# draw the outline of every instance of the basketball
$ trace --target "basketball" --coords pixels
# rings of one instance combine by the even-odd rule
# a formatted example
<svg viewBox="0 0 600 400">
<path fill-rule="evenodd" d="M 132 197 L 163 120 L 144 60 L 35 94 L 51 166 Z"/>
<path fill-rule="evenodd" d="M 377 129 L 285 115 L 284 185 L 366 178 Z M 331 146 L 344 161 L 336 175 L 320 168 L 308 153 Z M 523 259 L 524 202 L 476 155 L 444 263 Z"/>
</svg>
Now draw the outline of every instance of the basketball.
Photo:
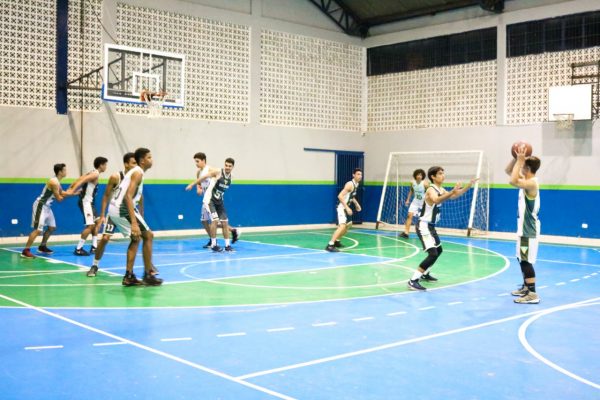
<svg viewBox="0 0 600 400">
<path fill-rule="evenodd" d="M 528 143 L 523 141 L 519 141 L 514 143 L 511 148 L 511 153 L 513 158 L 516 158 L 516 154 L 517 150 L 523 146 L 524 146 L 526 150 L 525 153 L 526 156 L 531 156 L 532 154 L 532 148 L 531 144 Z"/>
</svg>

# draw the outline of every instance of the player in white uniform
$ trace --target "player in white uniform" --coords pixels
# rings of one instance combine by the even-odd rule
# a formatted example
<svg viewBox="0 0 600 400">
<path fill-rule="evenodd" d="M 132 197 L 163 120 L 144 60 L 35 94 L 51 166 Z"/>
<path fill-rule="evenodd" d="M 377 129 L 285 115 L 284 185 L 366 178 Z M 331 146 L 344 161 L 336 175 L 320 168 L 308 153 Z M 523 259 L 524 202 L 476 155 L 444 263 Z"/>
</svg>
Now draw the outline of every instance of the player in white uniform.
<svg viewBox="0 0 600 400">
<path fill-rule="evenodd" d="M 429 168 L 427 175 L 431 183 L 425 194 L 424 204 L 422 208 L 417 226 L 417 234 L 423 246 L 423 248 L 428 254 L 426 258 L 422 261 L 407 284 L 410 290 L 424 291 L 427 289 L 419 283 L 420 278 L 426 281 L 437 281 L 437 279 L 429 274 L 429 270 L 437 260 L 443 251 L 440 240 L 435 228 L 436 223 L 440 221 L 442 203 L 449 199 L 456 199 L 465 193 L 479 178 L 472 179 L 468 184 L 463 187 L 461 183 L 457 183 L 451 191 L 447 191 L 442 187 L 445 177 L 445 172 L 443 168 L 439 166 Z"/>
<path fill-rule="evenodd" d="M 426 190 L 430 186 L 425 180 L 425 171 L 422 169 L 418 169 L 413 172 L 414 181 L 411 182 L 411 187 L 405 203 L 406 206 L 409 206 L 407 217 L 405 224 L 405 231 L 398 236 L 404 238 L 409 238 L 409 233 L 412 222 L 413 216 L 417 215 L 418 216 L 422 208 Z M 411 201 L 411 196 L 413 197 L 412 202 Z"/>
<path fill-rule="evenodd" d="M 152 167 L 153 163 L 151 152 L 145 148 L 139 148 L 134 152 L 137 165 L 125 174 L 114 194 L 108 210 L 108 215 L 113 224 L 125 236 L 131 239 L 127 252 L 126 272 L 122 282 L 123 286 L 133 286 L 142 283 L 136 277 L 133 271 L 135 259 L 139 245 L 140 237 L 143 241 L 143 248 L 142 248 L 145 272 L 143 279 L 143 284 L 154 286 L 162 284 L 162 279 L 157 278 L 152 262 L 152 252 L 153 234 L 140 213 L 134 206 L 141 199 L 143 188 L 143 177 L 146 171 Z"/>
<path fill-rule="evenodd" d="M 126 173 L 128 172 L 137 165 L 134 153 L 130 152 L 125 154 L 123 158 L 124 170 L 113 174 L 109 178 L 102 200 L 100 219 L 101 224 L 104 224 L 102 230 L 102 237 L 98 244 L 94 257 L 93 263 L 86 275 L 89 277 L 95 277 L 97 273 L 99 264 L 104 252 L 105 248 L 114 232 L 115 226 L 109 218 L 105 217 L 108 206 L 112 198 L 115 194 Z M 136 206 L 141 215 L 143 215 L 143 210 L 140 211 L 137 205 Z M 143 196 L 140 200 L 140 205 L 142 200 Z"/>
<path fill-rule="evenodd" d="M 94 170 L 93 170 L 77 179 L 70 187 L 76 189 L 81 187 L 79 206 L 83 216 L 85 229 L 81 232 L 80 239 L 73 254 L 80 256 L 87 256 L 95 252 L 97 245 L 97 236 L 101 221 L 95 206 L 95 198 L 97 193 L 99 177 L 101 173 L 106 172 L 108 160 L 103 157 L 96 157 L 94 161 Z M 90 233 L 92 234 L 92 245 L 89 253 L 83 249 L 86 240 Z"/>
<path fill-rule="evenodd" d="M 204 205 L 204 200 L 210 200 L 210 195 L 206 197 L 206 193 L 211 183 L 215 179 L 207 175 L 211 172 L 219 172 L 215 169 L 210 167 L 206 164 L 206 157 L 205 153 L 199 152 L 194 155 L 194 162 L 198 169 L 196 176 L 197 180 L 186 187 L 187 191 L 191 190 L 195 185 L 198 196 L 204 195 L 203 204 L 201 208 L 201 222 L 209 238 L 207 243 L 202 248 L 212 248 L 212 242 L 210 237 L 211 233 L 211 216 L 209 208 Z M 232 228 L 228 223 L 228 229 L 231 234 L 232 244 L 236 243 L 241 233 L 236 228 Z"/>
<path fill-rule="evenodd" d="M 542 163 L 538 157 L 525 155 L 526 150 L 523 145 L 516 153 L 516 159 L 511 160 L 505 171 L 510 175 L 510 184 L 519 188 L 516 255 L 520 265 L 523 278 L 523 283 L 520 289 L 510 292 L 514 296 L 518 296 L 513 302 L 521 304 L 537 304 L 541 301 L 536 291 L 536 278 L 534 266 L 537 259 L 538 243 L 541 225 L 538 216 L 540 208 L 540 199 L 539 184 L 537 180 L 536 173 Z"/>
<path fill-rule="evenodd" d="M 49 238 L 56 228 L 56 222 L 51 207 L 52 202 L 55 198 L 59 203 L 67 197 L 79 194 L 72 189 L 62 190 L 60 182 L 67 174 L 66 165 L 62 163 L 54 165 L 54 169 L 55 177 L 50 178 L 46 183 L 42 192 L 36 199 L 33 204 L 32 211 L 32 226 L 33 230 L 29 236 L 25 247 L 21 254 L 22 258 L 35 258 L 30 249 L 37 236 L 44 231 L 44 227 L 48 226 L 43 235 L 42 242 L 38 248 L 38 252 L 46 254 L 51 254 L 54 252 L 46 246 Z"/>
<path fill-rule="evenodd" d="M 334 232 L 325 250 L 331 252 L 339 252 L 339 248 L 343 246 L 340 240 L 348 231 L 352 223 L 353 210 L 351 208 L 351 204 L 355 207 L 357 212 L 361 212 L 361 207 L 356 198 L 358 188 L 362 178 L 362 170 L 359 168 L 355 168 L 353 172 L 352 179 L 346 183 L 338 195 L 338 200 L 339 202 L 336 208 L 338 217 L 338 228 Z"/>
</svg>

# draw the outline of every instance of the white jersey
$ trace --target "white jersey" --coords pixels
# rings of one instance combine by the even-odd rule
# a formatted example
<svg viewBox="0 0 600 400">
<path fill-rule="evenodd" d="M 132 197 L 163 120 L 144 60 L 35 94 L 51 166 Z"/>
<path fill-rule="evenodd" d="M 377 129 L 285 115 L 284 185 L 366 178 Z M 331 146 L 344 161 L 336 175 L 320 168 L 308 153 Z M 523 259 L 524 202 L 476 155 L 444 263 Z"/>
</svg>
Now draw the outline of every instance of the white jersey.
<svg viewBox="0 0 600 400">
<path fill-rule="evenodd" d="M 437 204 L 429 205 L 425 200 L 422 208 L 420 216 L 419 218 L 421 222 L 426 222 L 434 225 L 440 221 L 441 215 L 441 204 Z M 446 190 L 439 188 L 432 184 L 429 188 L 433 188 L 438 196 L 442 195 Z"/>
<path fill-rule="evenodd" d="M 206 193 L 206 191 L 208 188 L 212 180 L 212 178 L 211 177 L 207 177 L 199 183 L 204 193 Z M 207 165 L 202 169 L 198 171 L 198 177 L 202 176 L 202 173 L 210 170 L 212 168 Z"/>
<path fill-rule="evenodd" d="M 53 192 L 49 185 L 50 181 L 54 181 L 58 184 L 60 189 L 60 183 L 57 177 L 51 177 L 45 185 L 40 196 L 37 197 L 35 201 L 40 206 L 50 207 L 55 197 Z"/>
<path fill-rule="evenodd" d="M 98 177 L 96 179 L 86 183 L 82 186 L 80 194 L 80 201 L 88 203 L 92 203 L 94 202 L 98 187 Z M 99 175 L 99 172 L 95 169 L 87 173 L 90 174 L 95 173 L 93 174 Z"/>
<path fill-rule="evenodd" d="M 109 214 L 124 216 L 128 215 L 127 207 L 124 199 L 131 182 L 131 178 L 134 172 L 139 171 L 142 175 L 142 180 L 139 185 L 136 192 L 133 197 L 134 206 L 138 204 L 143 192 L 143 178 L 144 172 L 142 168 L 138 166 L 136 166 L 126 173 L 119 184 L 118 188 L 115 191 L 109 207 Z"/>
<path fill-rule="evenodd" d="M 359 186 L 359 184 L 354 182 L 354 180 L 351 180 L 345 184 L 345 187 L 348 183 L 352 183 L 352 187 L 353 187 L 351 192 L 345 194 L 344 199 L 347 206 L 350 207 L 351 205 L 351 201 L 355 198 L 357 194 L 357 190 Z M 343 204 L 339 201 L 338 207 L 344 208 Z"/>
<path fill-rule="evenodd" d="M 517 235 L 521 237 L 536 238 L 540 235 L 541 224 L 539 220 L 538 215 L 540 208 L 540 195 L 539 188 L 536 198 L 531 199 L 526 196 L 524 188 L 519 190 L 518 205 Z M 535 180 L 537 184 L 537 178 L 531 178 Z"/>
<path fill-rule="evenodd" d="M 413 199 L 411 203 L 411 205 L 415 205 L 419 207 L 419 210 L 422 206 L 424 201 L 426 189 L 423 181 L 417 184 L 416 181 L 412 181 L 411 186 L 411 187 L 413 191 Z"/>
</svg>

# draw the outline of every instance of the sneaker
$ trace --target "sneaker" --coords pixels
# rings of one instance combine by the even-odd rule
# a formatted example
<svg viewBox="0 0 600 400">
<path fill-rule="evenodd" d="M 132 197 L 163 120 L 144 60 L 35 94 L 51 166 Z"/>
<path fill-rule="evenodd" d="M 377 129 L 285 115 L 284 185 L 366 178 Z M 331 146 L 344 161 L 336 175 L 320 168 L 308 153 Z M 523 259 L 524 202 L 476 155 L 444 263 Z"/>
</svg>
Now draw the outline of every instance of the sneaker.
<svg viewBox="0 0 600 400">
<path fill-rule="evenodd" d="M 162 284 L 163 283 L 163 279 L 158 278 L 154 275 L 152 274 L 145 274 L 143 280 L 143 284 L 149 286 L 158 286 Z"/>
<path fill-rule="evenodd" d="M 212 244 L 210 238 L 207 243 L 202 247 L 205 248 L 210 248 L 213 246 L 211 246 Z"/>
<path fill-rule="evenodd" d="M 339 240 L 334 242 L 334 247 L 337 248 L 341 248 L 345 247 Z"/>
<path fill-rule="evenodd" d="M 328 244 L 325 249 L 326 251 L 331 252 L 338 252 L 341 250 L 339 250 L 334 246 L 336 245 L 330 245 Z"/>
<path fill-rule="evenodd" d="M 90 254 L 95 254 L 97 249 L 95 246 L 91 246 L 89 253 Z"/>
<path fill-rule="evenodd" d="M 429 274 L 423 274 L 421 278 L 422 280 L 430 282 L 435 282 L 439 280 L 433 276 Z"/>
<path fill-rule="evenodd" d="M 217 245 L 215 245 L 211 247 L 211 250 L 214 252 L 222 252 L 223 250 L 224 249 Z"/>
<path fill-rule="evenodd" d="M 403 232 L 398 235 L 398 236 L 402 238 L 407 239 L 409 238 L 409 235 L 407 233 Z"/>
<path fill-rule="evenodd" d="M 529 291 L 525 296 L 515 298 L 514 301 L 515 303 L 524 304 L 537 304 L 541 301 L 537 293 Z"/>
<path fill-rule="evenodd" d="M 29 259 L 37 258 L 30 252 L 32 251 L 28 248 L 26 249 L 24 249 L 21 254 L 21 257 Z"/>
<path fill-rule="evenodd" d="M 417 291 L 426 291 L 427 289 L 420 284 L 418 280 L 409 280 L 407 283 L 409 289 Z"/>
<path fill-rule="evenodd" d="M 235 244 L 238 240 L 241 235 L 241 231 L 238 231 L 238 229 L 234 229 L 231 231 L 232 235 L 232 244 Z"/>
<path fill-rule="evenodd" d="M 152 274 L 157 275 L 159 274 L 159 272 L 158 268 L 154 265 L 152 263 L 152 265 L 150 270 Z"/>
<path fill-rule="evenodd" d="M 86 274 L 87 277 L 94 277 L 96 276 L 98 271 L 98 267 L 96 266 L 92 266 Z"/>
<path fill-rule="evenodd" d="M 73 254 L 79 256 L 88 256 L 91 254 L 87 252 L 87 251 L 82 248 L 80 249 L 76 249 Z"/>
<path fill-rule="evenodd" d="M 54 253 L 54 251 L 46 246 L 47 245 L 40 245 L 38 248 L 38 252 L 40 253 L 47 254 L 49 255 Z"/>
<path fill-rule="evenodd" d="M 132 274 L 130 275 L 126 275 L 123 277 L 122 284 L 124 286 L 133 286 L 140 285 L 142 282 L 134 275 L 136 274 Z"/>
<path fill-rule="evenodd" d="M 225 246 L 224 250 L 225 252 L 229 252 L 231 253 L 235 252 L 234 248 L 233 248 L 230 246 Z"/>
<path fill-rule="evenodd" d="M 521 297 L 527 295 L 529 291 L 525 285 L 522 285 L 520 288 L 511 292 L 511 295 Z"/>
</svg>

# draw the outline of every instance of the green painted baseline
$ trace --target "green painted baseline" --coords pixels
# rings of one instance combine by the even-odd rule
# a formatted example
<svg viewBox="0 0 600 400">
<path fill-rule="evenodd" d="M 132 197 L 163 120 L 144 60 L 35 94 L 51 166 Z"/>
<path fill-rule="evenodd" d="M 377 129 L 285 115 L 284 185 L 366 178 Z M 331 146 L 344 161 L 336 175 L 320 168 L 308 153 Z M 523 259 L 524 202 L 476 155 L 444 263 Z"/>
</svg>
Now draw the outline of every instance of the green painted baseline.
<svg viewBox="0 0 600 400">
<path fill-rule="evenodd" d="M 385 262 L 373 262 L 367 257 L 357 257 L 357 265 L 329 266 L 318 269 L 212 279 L 201 279 L 166 283 L 160 287 L 122 287 L 121 276 L 101 271 L 95 279 L 84 276 L 87 269 L 81 269 L 69 264 L 38 258 L 31 260 L 22 259 L 17 252 L 0 249 L 0 294 L 40 307 L 75 307 L 79 308 L 130 307 L 194 307 L 256 305 L 336 300 L 385 295 L 407 292 L 406 282 L 424 256 L 418 239 L 402 240 L 388 236 L 351 231 L 341 242 L 347 247 L 342 251 L 353 254 L 391 258 Z M 449 242 L 444 242 L 444 253 L 435 266 L 435 275 L 440 282 L 423 284 L 433 289 L 467 282 L 495 274 L 506 266 L 506 258 L 487 250 Z M 307 249 L 323 249 L 331 234 L 331 230 L 305 232 L 249 233 L 243 236 L 244 241 L 292 246 Z M 15 306 L 10 302 L 0 300 L 0 306 Z"/>
</svg>

